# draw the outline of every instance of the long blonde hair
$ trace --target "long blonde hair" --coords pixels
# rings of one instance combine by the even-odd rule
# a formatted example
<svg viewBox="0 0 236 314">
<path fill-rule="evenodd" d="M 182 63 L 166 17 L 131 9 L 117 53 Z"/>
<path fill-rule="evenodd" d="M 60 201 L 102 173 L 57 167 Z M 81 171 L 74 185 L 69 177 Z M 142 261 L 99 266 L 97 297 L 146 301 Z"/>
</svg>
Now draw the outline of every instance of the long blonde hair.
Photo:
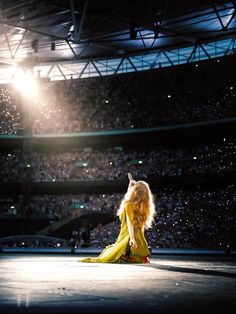
<svg viewBox="0 0 236 314">
<path fill-rule="evenodd" d="M 134 214 L 135 214 L 135 219 L 140 228 L 141 227 L 150 228 L 154 220 L 154 217 L 156 213 L 152 194 L 148 184 L 144 181 L 139 181 L 135 183 L 133 187 L 129 188 L 122 201 L 120 207 L 117 212 L 117 214 L 119 217 L 124 210 L 125 206 L 135 205 L 138 209 Z"/>
</svg>

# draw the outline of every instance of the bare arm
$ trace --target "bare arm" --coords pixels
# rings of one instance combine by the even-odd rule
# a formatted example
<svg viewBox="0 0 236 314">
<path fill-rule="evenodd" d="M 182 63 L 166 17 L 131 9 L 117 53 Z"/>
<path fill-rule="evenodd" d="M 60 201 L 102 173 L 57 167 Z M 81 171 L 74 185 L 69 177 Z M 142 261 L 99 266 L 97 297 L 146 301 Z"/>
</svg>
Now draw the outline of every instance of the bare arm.
<svg viewBox="0 0 236 314">
<path fill-rule="evenodd" d="M 128 174 L 129 182 L 128 190 L 130 190 L 130 188 L 134 186 L 136 182 L 137 181 L 133 180 L 132 176 L 129 172 Z"/>
<path fill-rule="evenodd" d="M 128 217 L 128 215 L 126 215 L 127 222 L 128 228 L 130 239 L 129 244 L 131 247 L 131 249 L 135 249 L 137 248 L 137 244 L 134 236 L 134 230 L 133 226 Z"/>
<path fill-rule="evenodd" d="M 127 214 L 126 215 L 128 230 L 130 238 L 129 244 L 131 248 L 131 249 L 135 249 L 137 248 L 137 244 L 134 236 L 134 229 L 132 223 L 131 223 L 129 218 Z M 133 180 L 131 173 L 128 173 L 129 182 L 128 191 L 137 183 L 135 182 L 137 181 Z"/>
</svg>

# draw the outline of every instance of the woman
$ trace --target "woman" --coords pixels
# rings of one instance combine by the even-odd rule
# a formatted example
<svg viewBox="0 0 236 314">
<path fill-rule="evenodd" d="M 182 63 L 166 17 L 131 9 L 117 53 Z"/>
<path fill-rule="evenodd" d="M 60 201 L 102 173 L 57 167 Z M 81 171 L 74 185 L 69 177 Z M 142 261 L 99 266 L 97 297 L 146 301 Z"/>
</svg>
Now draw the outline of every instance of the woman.
<svg viewBox="0 0 236 314">
<path fill-rule="evenodd" d="M 80 259 L 81 262 L 106 263 L 148 263 L 150 254 L 147 242 L 144 235 L 144 228 L 150 228 L 154 218 L 155 211 L 152 194 L 148 184 L 143 181 L 134 181 L 129 173 L 128 175 L 130 180 L 128 190 L 123 199 L 117 213 L 121 222 L 121 229 L 118 237 L 115 243 L 106 247 L 98 257 L 94 258 L 88 258 Z"/>
</svg>

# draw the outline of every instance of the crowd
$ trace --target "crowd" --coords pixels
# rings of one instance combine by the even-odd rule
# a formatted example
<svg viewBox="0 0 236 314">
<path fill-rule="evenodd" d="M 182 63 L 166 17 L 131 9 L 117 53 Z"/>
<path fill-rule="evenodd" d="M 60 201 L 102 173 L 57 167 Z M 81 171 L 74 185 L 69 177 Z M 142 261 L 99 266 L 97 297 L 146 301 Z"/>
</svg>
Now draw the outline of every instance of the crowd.
<svg viewBox="0 0 236 314">
<path fill-rule="evenodd" d="M 236 88 L 234 74 L 234 61 L 222 61 L 218 63 L 213 61 L 206 64 L 202 63 L 197 67 L 190 65 L 178 67 L 174 71 L 168 68 L 150 72 L 84 79 L 53 82 L 41 82 L 39 96 L 32 100 L 32 106 L 24 106 L 18 93 L 11 85 L 0 88 L 0 134 L 13 134 L 21 132 L 25 121 L 31 125 L 34 134 L 78 132 L 121 129 L 144 128 L 217 120 L 229 117 L 235 117 L 236 109 L 235 110 Z M 114 116 L 115 111 L 120 113 Z M 23 121 L 23 116 L 28 118 Z"/>
<path fill-rule="evenodd" d="M 17 133 L 20 128 L 22 128 L 22 115 L 15 91 L 10 87 L 1 87 L 0 90 L 0 134 L 13 134 Z"/>
<path fill-rule="evenodd" d="M 153 148 L 140 149 L 142 148 L 129 149 L 120 147 L 118 148 L 104 148 L 99 150 L 90 148 L 80 149 L 69 149 L 65 151 L 34 152 L 32 156 L 32 180 L 40 182 L 43 181 L 77 181 L 100 180 L 118 180 L 125 179 L 128 172 L 130 172 L 137 178 L 146 179 L 152 177 L 172 177 L 202 173 L 213 173 L 230 172 L 236 170 L 236 143 L 232 140 L 223 139 L 214 143 L 194 143 L 186 145 L 164 145 Z M 0 182 L 23 181 L 26 166 L 22 159 L 22 153 L 16 150 L 10 153 L 0 154 Z"/>
<path fill-rule="evenodd" d="M 49 238 L 49 237 L 42 240 L 40 237 L 32 236 L 33 237 L 28 236 L 24 237 L 17 237 L 11 236 L 13 237 L 8 237 L 8 239 L 0 239 L 0 249 L 3 248 L 67 248 L 68 246 L 68 241 L 61 239 Z"/>
<path fill-rule="evenodd" d="M 79 215 L 83 213 L 89 214 L 97 212 L 102 213 L 107 213 L 115 215 L 120 199 L 120 195 L 115 193 L 116 194 L 102 194 L 94 195 L 96 194 L 88 195 L 80 194 L 74 195 L 68 194 L 70 195 L 32 195 L 29 208 L 24 209 L 24 217 L 39 218 L 45 218 L 55 222 L 55 221 L 59 221 L 71 216 L 73 214 L 74 216 Z M 0 216 L 16 217 L 21 218 L 22 199 L 21 195 L 13 197 L 12 196 L 0 195 Z"/>
<path fill-rule="evenodd" d="M 156 201 L 156 212 L 155 223 L 152 228 L 146 231 L 146 235 L 149 245 L 154 248 L 186 248 L 225 249 L 228 247 L 236 247 L 236 236 L 235 232 L 236 224 L 236 188 L 233 184 L 223 189 L 219 190 L 200 190 L 192 191 L 183 189 L 175 191 L 171 189 L 165 189 L 154 194 Z M 91 232 L 91 246 L 102 248 L 110 244 L 114 243 L 119 232 L 120 224 L 119 219 L 105 226 L 99 225 Z"/>
<path fill-rule="evenodd" d="M 40 82 L 39 96 L 26 105 L 18 92 L 11 86 L 0 87 L 0 134 L 22 134 L 31 130 L 34 134 L 63 133 L 109 130 L 144 128 L 220 120 L 225 118 L 236 117 L 235 59 L 231 58 L 207 63 L 193 64 L 176 67 L 174 72 L 170 69 L 163 69 L 141 73 L 56 82 Z M 33 151 L 31 162 L 26 164 L 21 150 L 0 153 L 0 182 L 23 182 L 26 172 L 32 174 L 32 181 L 38 182 L 47 181 L 60 181 L 121 180 L 127 178 L 127 172 L 131 172 L 134 178 L 147 180 L 151 178 L 170 177 L 180 177 L 186 175 L 201 174 L 230 173 L 236 170 L 236 142 L 222 137 L 221 141 L 213 143 L 172 144 L 149 148 L 138 147 L 134 148 L 123 147 L 70 149 L 53 151 L 49 149 L 45 152 Z M 200 188 L 195 190 L 165 188 L 154 192 L 157 213 L 153 227 L 145 232 L 151 247 L 180 248 L 225 248 L 231 244 L 235 235 L 235 226 L 236 190 L 234 185 L 230 185 L 225 188 L 210 190 Z M 108 213 L 114 215 L 114 222 L 107 225 L 100 224 L 92 230 L 90 242 L 92 247 L 103 247 L 114 242 L 119 232 L 119 222 L 116 213 L 123 195 L 119 194 L 94 195 L 32 195 L 30 205 L 24 212 L 25 217 L 46 217 L 50 222 L 61 221 L 69 217 L 74 213 Z M 0 216 L 22 217 L 22 196 L 12 198 L 3 193 L 0 197 Z"/>
<path fill-rule="evenodd" d="M 228 246 L 235 246 L 236 210 L 236 185 L 229 185 L 223 188 L 211 190 L 199 188 L 195 190 L 165 188 L 158 191 L 153 191 L 156 209 L 155 223 L 152 228 L 146 231 L 148 242 L 151 247 L 160 248 L 203 248 L 224 249 Z M 46 215 L 53 221 L 57 220 L 72 214 L 73 210 L 76 210 L 78 214 L 87 213 L 104 212 L 114 215 L 114 222 L 106 225 L 98 224 L 96 228 L 92 229 L 90 243 L 91 247 L 104 247 L 114 242 L 119 232 L 120 223 L 116 214 L 123 196 L 122 194 L 112 194 L 94 195 L 74 195 L 52 196 L 46 195 L 42 196 L 32 197 L 32 210 L 35 216 Z M 10 209 L 13 203 L 8 199 L 8 208 Z M 4 204 L 5 198 L 1 197 L 1 204 Z M 5 212 L 12 216 L 12 212 Z"/>
</svg>

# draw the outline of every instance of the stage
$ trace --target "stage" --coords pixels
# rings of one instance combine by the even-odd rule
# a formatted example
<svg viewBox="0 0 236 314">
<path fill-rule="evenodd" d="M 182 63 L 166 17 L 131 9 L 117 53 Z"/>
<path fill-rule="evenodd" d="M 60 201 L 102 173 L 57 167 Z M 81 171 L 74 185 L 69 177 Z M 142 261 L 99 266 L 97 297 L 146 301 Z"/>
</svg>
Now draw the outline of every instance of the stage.
<svg viewBox="0 0 236 314">
<path fill-rule="evenodd" d="M 81 255 L 2 254 L 1 254 L 0 255 L 0 313 L 113 313 L 119 311 L 123 313 L 211 313 L 225 313 L 231 307 L 236 307 L 236 258 L 220 256 L 152 256 L 150 264 L 95 264 L 79 263 L 78 259 Z"/>
</svg>

